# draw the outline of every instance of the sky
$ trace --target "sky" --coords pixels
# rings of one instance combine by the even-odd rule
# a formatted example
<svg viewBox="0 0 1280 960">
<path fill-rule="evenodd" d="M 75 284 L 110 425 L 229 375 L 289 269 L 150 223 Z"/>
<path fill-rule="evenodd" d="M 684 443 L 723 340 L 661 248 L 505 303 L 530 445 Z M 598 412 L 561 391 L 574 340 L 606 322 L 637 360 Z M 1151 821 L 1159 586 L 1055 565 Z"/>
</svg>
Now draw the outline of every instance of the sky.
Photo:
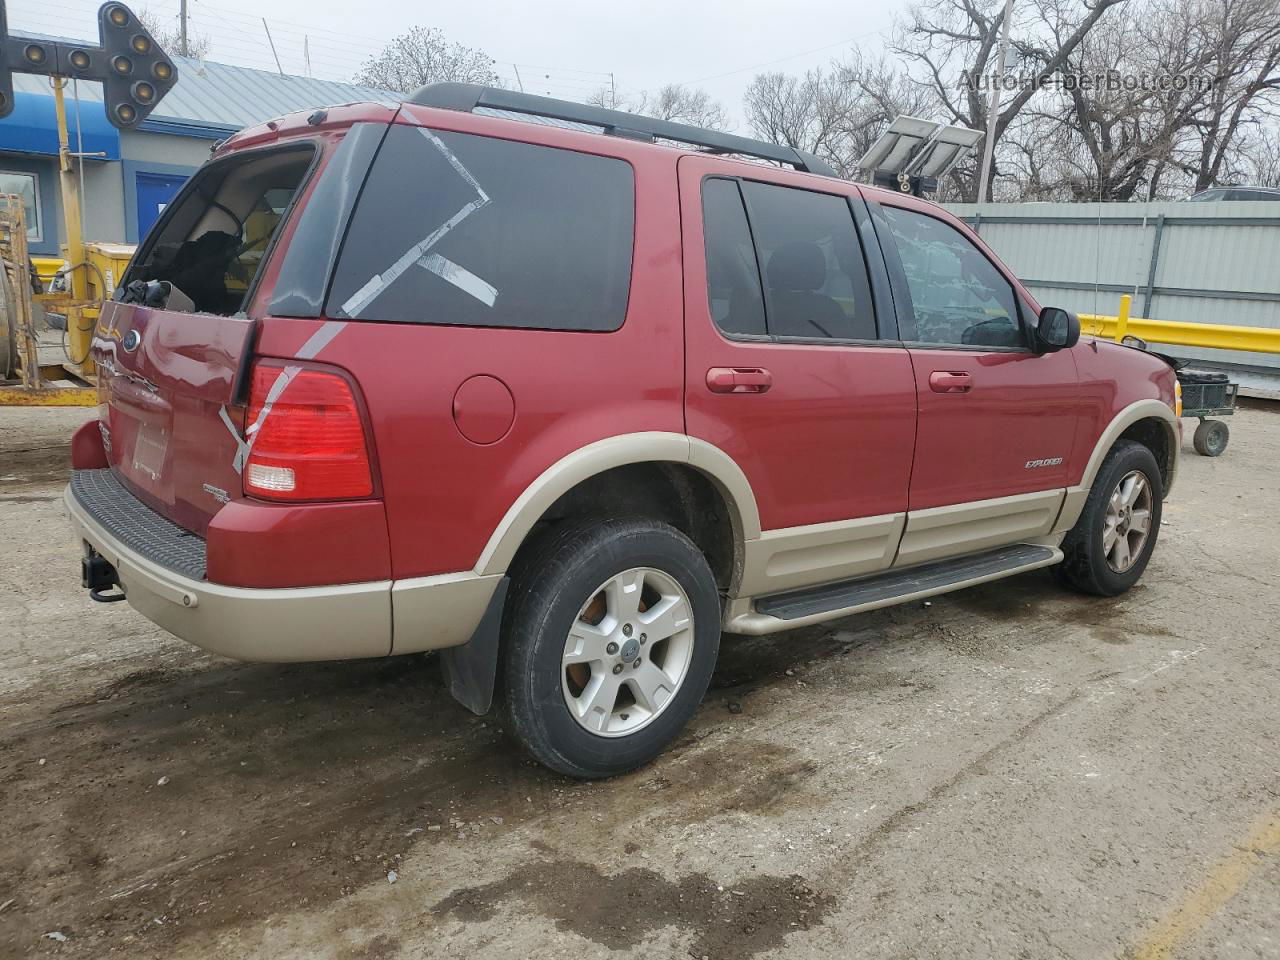
<svg viewBox="0 0 1280 960">
<path fill-rule="evenodd" d="M 285 73 L 305 73 L 304 36 L 310 49 L 312 74 L 325 79 L 349 80 L 363 61 L 393 37 L 416 25 L 440 28 L 448 39 L 487 51 L 509 86 L 517 87 L 516 71 L 527 91 L 578 100 L 613 81 L 622 96 L 676 81 L 704 88 L 740 121 L 742 94 L 756 72 L 799 72 L 828 63 L 856 44 L 872 54 L 880 50 L 895 13 L 904 9 L 907 0 L 812 0 L 804 5 L 756 0 L 660 0 L 626 5 L 568 0 L 516 3 L 354 4 L 340 0 L 214 0 L 189 0 L 190 31 L 210 38 L 210 60 L 275 70 L 275 62 L 261 18 L 265 16 Z M 96 40 L 98 0 L 9 0 L 9 29 Z M 178 0 L 124 1 L 176 22 Z"/>
</svg>

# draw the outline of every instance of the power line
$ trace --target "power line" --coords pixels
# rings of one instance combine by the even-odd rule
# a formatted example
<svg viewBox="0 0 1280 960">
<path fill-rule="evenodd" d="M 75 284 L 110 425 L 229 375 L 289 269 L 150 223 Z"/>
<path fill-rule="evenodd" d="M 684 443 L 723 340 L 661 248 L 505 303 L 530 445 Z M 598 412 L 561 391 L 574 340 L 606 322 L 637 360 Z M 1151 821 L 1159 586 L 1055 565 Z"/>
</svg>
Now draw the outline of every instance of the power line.
<svg viewBox="0 0 1280 960">
<path fill-rule="evenodd" d="M 753 65 L 739 68 L 691 80 L 681 81 L 679 85 L 692 85 L 759 69 L 839 47 L 849 45 L 867 37 L 883 33 L 883 28 L 862 33 L 840 41 Z"/>
</svg>

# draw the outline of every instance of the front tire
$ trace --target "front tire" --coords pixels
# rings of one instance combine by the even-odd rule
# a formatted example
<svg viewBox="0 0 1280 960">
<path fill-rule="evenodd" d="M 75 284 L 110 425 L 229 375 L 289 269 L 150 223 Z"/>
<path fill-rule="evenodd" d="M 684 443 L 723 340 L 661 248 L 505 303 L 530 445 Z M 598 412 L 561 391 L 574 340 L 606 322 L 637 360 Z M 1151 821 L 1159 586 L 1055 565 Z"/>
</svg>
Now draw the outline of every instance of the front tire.
<svg viewBox="0 0 1280 960">
<path fill-rule="evenodd" d="M 721 610 L 714 577 L 704 556 L 688 538 L 668 524 L 640 519 L 567 523 L 533 547 L 514 573 L 507 616 L 502 683 L 512 734 L 537 761 L 558 772 L 585 779 L 609 776 L 635 769 L 658 755 L 685 726 L 706 693 L 718 654 Z"/>
<path fill-rule="evenodd" d="M 1163 479 L 1156 461 L 1149 448 L 1133 441 L 1120 441 L 1110 451 L 1100 468 L 1079 519 L 1062 544 L 1065 560 L 1054 569 L 1060 581 L 1079 591 L 1101 596 L 1116 596 L 1129 590 L 1142 576 L 1158 538 L 1162 508 Z"/>
</svg>

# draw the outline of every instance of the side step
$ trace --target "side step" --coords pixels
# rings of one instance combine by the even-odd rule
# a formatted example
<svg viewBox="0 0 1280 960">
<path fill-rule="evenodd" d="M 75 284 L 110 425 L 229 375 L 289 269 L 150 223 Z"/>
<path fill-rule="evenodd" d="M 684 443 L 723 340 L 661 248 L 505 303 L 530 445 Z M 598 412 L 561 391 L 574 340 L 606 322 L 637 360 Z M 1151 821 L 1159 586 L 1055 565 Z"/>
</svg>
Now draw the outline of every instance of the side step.
<svg viewBox="0 0 1280 960">
<path fill-rule="evenodd" d="M 930 596 L 1054 564 L 1062 559 L 1063 553 L 1055 547 L 1031 544 L 1015 544 L 978 554 L 925 564 L 868 577 L 763 597 L 754 601 L 755 612 L 736 619 L 728 628 L 736 632 L 763 633 L 808 623 Z"/>
</svg>

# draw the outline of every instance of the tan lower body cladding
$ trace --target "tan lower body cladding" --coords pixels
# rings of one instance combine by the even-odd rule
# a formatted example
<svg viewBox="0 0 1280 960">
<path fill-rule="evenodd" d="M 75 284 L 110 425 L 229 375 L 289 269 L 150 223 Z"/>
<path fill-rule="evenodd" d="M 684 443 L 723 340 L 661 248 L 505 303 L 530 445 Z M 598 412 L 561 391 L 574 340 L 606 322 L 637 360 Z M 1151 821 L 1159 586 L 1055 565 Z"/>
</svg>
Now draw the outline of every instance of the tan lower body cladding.
<svg viewBox="0 0 1280 960">
<path fill-rule="evenodd" d="M 753 598 L 816 585 L 873 576 L 878 573 L 977 553 L 1015 543 L 1038 543 L 1054 548 L 1055 557 L 1062 534 L 1054 532 L 1066 491 L 1058 489 L 917 511 L 762 532 L 759 539 L 746 542 L 742 590 L 727 604 L 724 627 L 732 632 L 754 634 L 769 633 L 914 598 L 915 594 L 834 611 L 797 620 L 778 620 L 755 611 Z M 1022 571 L 1023 567 L 949 586 L 948 590 Z M 926 597 L 945 590 L 931 589 L 918 593 Z M 1046 565 L 1040 561 L 1024 569 Z"/>
</svg>

